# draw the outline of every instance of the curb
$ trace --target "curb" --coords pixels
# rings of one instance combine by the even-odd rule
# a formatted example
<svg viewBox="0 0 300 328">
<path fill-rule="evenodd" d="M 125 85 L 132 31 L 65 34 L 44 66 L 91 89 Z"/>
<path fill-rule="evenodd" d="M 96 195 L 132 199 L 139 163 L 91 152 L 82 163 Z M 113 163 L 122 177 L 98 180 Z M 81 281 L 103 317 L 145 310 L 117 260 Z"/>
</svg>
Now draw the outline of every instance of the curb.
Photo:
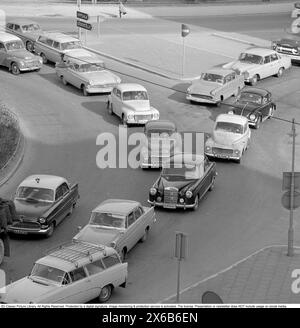
<svg viewBox="0 0 300 328">
<path fill-rule="evenodd" d="M 253 46 L 262 47 L 254 43 L 248 41 L 233 37 L 225 35 L 218 33 L 212 33 L 212 35 L 220 38 L 227 39 L 242 43 L 248 44 L 252 46 Z"/>
<path fill-rule="evenodd" d="M 261 248 L 256 251 L 236 262 L 230 266 L 218 272 L 217 273 L 207 277 L 191 285 L 180 291 L 180 295 L 192 289 L 209 280 L 214 278 L 227 271 L 233 268 L 243 262 L 263 251 L 275 247 L 280 248 L 278 247 L 283 248 L 283 247 L 287 248 L 287 245 L 271 245 Z M 174 294 L 156 303 L 159 304 L 164 303 L 174 298 L 176 298 L 176 294 Z M 300 249 L 300 246 L 294 246 L 294 249 Z"/>
</svg>

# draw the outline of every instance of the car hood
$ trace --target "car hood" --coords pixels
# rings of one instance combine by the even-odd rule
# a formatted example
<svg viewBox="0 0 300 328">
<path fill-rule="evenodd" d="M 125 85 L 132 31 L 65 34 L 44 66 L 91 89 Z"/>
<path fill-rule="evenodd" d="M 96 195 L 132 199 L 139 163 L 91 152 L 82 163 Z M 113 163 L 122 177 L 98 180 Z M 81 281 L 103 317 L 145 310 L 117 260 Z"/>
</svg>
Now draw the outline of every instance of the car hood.
<svg viewBox="0 0 300 328">
<path fill-rule="evenodd" d="M 229 111 L 234 111 L 234 114 L 239 115 L 243 112 L 243 116 L 247 116 L 252 113 L 256 111 L 256 109 L 260 107 L 261 105 L 256 104 L 252 103 L 237 102 L 232 105 L 234 106 L 229 107 Z"/>
<path fill-rule="evenodd" d="M 100 226 L 88 225 L 87 224 L 74 238 L 74 239 L 88 242 L 96 244 L 108 245 L 113 241 L 115 240 L 122 230 L 118 229 L 110 228 L 104 228 Z"/>
<path fill-rule="evenodd" d="M 9 55 L 19 59 L 26 60 L 28 60 L 35 59 L 37 56 L 24 49 L 20 49 L 16 50 L 12 50 L 8 52 Z"/>
<path fill-rule="evenodd" d="M 198 93 L 208 95 L 210 95 L 210 92 L 223 86 L 219 83 L 200 80 L 200 81 L 197 82 L 191 85 L 190 89 L 191 91 L 191 93 Z"/>
<path fill-rule="evenodd" d="M 218 144 L 229 146 L 232 146 L 233 144 L 238 142 L 243 136 L 239 134 L 225 132 L 219 131 L 213 131 L 212 136 L 213 141 L 217 143 Z"/>
<path fill-rule="evenodd" d="M 299 40 L 287 39 L 282 39 L 276 42 L 276 44 L 280 46 L 284 46 L 293 47 L 297 49 L 299 46 L 300 48 L 300 38 Z"/>
<path fill-rule="evenodd" d="M 103 71 L 93 72 L 83 72 L 79 73 L 82 77 L 86 78 L 90 83 L 95 84 L 114 84 L 118 83 L 118 77 L 108 71 L 104 70 Z"/>
<path fill-rule="evenodd" d="M 41 297 L 58 287 L 54 284 L 47 283 L 37 279 L 33 281 L 28 276 L 14 282 L 6 287 L 6 293 L 3 299 L 4 302 L 12 304 L 15 303 L 20 303 L 24 304 L 37 301 L 38 302 Z"/>
<path fill-rule="evenodd" d="M 165 188 L 169 187 L 173 187 L 178 188 L 179 191 L 186 189 L 194 184 L 196 180 L 192 179 L 194 180 L 167 180 L 165 177 L 161 176 L 157 184 L 158 189 L 162 191 Z"/>
<path fill-rule="evenodd" d="M 132 100 L 124 102 L 124 106 L 129 109 L 138 112 L 142 112 L 149 111 L 150 109 L 150 104 L 149 100 Z"/>
<path fill-rule="evenodd" d="M 53 203 L 43 202 L 34 202 L 22 200 L 19 200 L 15 199 L 14 202 L 16 209 L 18 215 L 21 215 L 25 217 L 32 218 L 37 218 L 41 217 L 44 213 L 50 209 Z"/>
<path fill-rule="evenodd" d="M 257 64 L 244 62 L 238 61 L 235 62 L 230 65 L 230 67 L 231 69 L 241 71 L 239 72 L 244 72 L 254 68 L 256 68 L 262 66 Z"/>
</svg>

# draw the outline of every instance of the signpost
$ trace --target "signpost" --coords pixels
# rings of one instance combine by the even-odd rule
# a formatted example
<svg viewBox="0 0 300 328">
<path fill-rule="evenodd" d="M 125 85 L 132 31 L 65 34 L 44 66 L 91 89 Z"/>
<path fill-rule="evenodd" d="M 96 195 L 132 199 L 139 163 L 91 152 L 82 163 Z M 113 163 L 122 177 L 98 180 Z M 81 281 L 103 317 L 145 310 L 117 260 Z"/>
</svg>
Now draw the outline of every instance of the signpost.
<svg viewBox="0 0 300 328">
<path fill-rule="evenodd" d="M 84 29 L 88 30 L 92 30 L 92 25 L 86 22 L 85 22 L 78 20 L 77 21 L 77 26 Z"/>
<path fill-rule="evenodd" d="M 185 38 L 190 32 L 190 30 L 188 26 L 184 24 L 182 24 L 181 27 L 181 34 L 183 41 L 183 47 L 182 64 L 182 77 L 184 76 L 184 72 L 185 56 L 185 41 L 184 43 Z"/>
<path fill-rule="evenodd" d="M 76 14 L 77 18 L 85 20 L 88 20 L 89 19 L 89 15 L 80 11 L 77 11 Z"/>
<path fill-rule="evenodd" d="M 181 232 L 176 232 L 175 247 L 175 258 L 177 258 L 178 262 L 178 266 L 177 285 L 177 290 L 176 303 L 179 303 L 180 287 L 180 276 L 181 260 L 186 258 L 187 254 L 187 236 L 185 233 Z"/>
</svg>

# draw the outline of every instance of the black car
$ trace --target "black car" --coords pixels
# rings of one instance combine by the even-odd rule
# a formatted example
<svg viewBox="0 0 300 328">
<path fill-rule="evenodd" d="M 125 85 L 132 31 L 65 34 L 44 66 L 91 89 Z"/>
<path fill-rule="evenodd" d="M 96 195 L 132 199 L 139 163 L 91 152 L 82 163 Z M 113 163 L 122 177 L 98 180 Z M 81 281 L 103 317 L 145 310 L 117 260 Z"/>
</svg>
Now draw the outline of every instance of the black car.
<svg viewBox="0 0 300 328">
<path fill-rule="evenodd" d="M 228 104 L 224 103 L 224 105 L 229 106 L 228 111 L 233 113 L 237 115 L 241 115 L 248 118 L 249 125 L 257 129 L 259 128 L 261 122 L 267 119 L 272 117 L 276 108 L 276 104 L 272 100 L 272 96 L 269 91 L 264 89 L 251 87 L 246 87 L 248 88 L 244 88 L 236 99 L 234 103 Z"/>
<path fill-rule="evenodd" d="M 170 209 L 183 208 L 183 209 L 190 208 L 196 210 L 199 205 L 199 200 L 209 191 L 213 189 L 216 176 L 217 175 L 215 162 L 210 162 L 205 155 L 185 154 L 179 153 L 170 158 L 170 161 L 164 164 L 160 175 L 149 192 L 149 197 L 148 202 L 154 206 L 158 206 Z"/>
<path fill-rule="evenodd" d="M 295 35 L 292 35 L 287 38 L 282 38 L 281 40 L 273 41 L 272 44 L 272 48 L 278 52 L 278 53 L 286 55 L 290 57 L 293 64 L 300 64 L 300 37 Z"/>
</svg>

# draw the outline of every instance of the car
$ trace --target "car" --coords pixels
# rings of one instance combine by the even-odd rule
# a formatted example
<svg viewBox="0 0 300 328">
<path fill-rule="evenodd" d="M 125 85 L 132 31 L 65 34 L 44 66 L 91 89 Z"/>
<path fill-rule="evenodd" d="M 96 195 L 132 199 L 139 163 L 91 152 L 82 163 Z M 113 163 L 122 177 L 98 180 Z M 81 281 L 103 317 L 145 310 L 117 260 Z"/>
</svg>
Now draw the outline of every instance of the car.
<svg viewBox="0 0 300 328">
<path fill-rule="evenodd" d="M 0 66 L 7 67 L 12 74 L 17 75 L 21 72 L 30 71 L 39 71 L 42 66 L 42 58 L 33 54 L 26 50 L 24 44 L 20 38 L 14 35 L 4 32 L 0 32 Z"/>
<path fill-rule="evenodd" d="M 287 56 L 290 57 L 292 63 L 296 64 L 300 64 L 300 37 L 296 35 L 291 35 L 286 38 L 282 38 L 282 39 L 276 41 L 272 41 L 272 47 L 275 51 L 279 53 Z"/>
<path fill-rule="evenodd" d="M 300 2 L 296 2 L 295 4 L 294 2 L 294 8 L 291 14 L 292 19 L 293 18 L 297 18 L 300 17 Z"/>
<path fill-rule="evenodd" d="M 235 162 L 240 163 L 243 155 L 247 148 L 249 147 L 250 143 L 251 132 L 249 127 L 248 120 L 246 117 L 240 115 L 230 114 L 221 114 L 217 116 L 214 126 L 212 134 L 205 142 L 205 154 L 210 158 L 218 158 L 232 160 L 237 161 Z"/>
<path fill-rule="evenodd" d="M 9 19 L 6 24 L 6 30 L 7 32 L 15 35 L 22 39 L 23 43 L 24 41 L 25 46 L 28 51 L 33 52 L 34 50 L 34 46 L 35 42 L 39 36 L 39 35 L 43 34 L 43 32 L 40 26 L 37 22 L 28 19 L 22 18 L 18 18 L 16 19 Z"/>
<path fill-rule="evenodd" d="M 245 52 L 241 53 L 238 60 L 223 65 L 224 68 L 230 68 L 236 70 L 240 74 L 244 75 L 245 81 L 251 85 L 254 85 L 260 80 L 270 76 L 275 76 L 280 77 L 285 71 L 291 67 L 291 59 L 287 56 L 279 54 L 274 50 L 265 48 L 254 47 L 246 50 Z"/>
<path fill-rule="evenodd" d="M 240 94 L 236 99 L 234 103 L 230 104 L 226 104 L 229 108 L 229 112 L 239 115 L 245 116 L 248 120 L 249 126 L 258 129 L 261 123 L 262 122 L 273 117 L 274 112 L 276 109 L 276 105 L 273 101 L 271 92 L 267 90 L 259 88 L 252 87 L 248 87 L 243 89 Z"/>
<path fill-rule="evenodd" d="M 213 68 L 201 74 L 200 79 L 193 82 L 191 86 L 187 90 L 186 99 L 192 102 L 210 103 L 217 104 L 222 101 L 234 95 L 237 95 L 244 86 L 244 78 L 242 75 L 238 75 L 234 70 L 221 68 Z"/>
<path fill-rule="evenodd" d="M 102 244 L 112 247 L 117 250 L 122 260 L 123 261 L 130 250 L 135 246 L 138 241 L 145 242 L 148 236 L 149 231 L 156 220 L 156 216 L 153 208 L 142 206 L 139 202 L 130 200 L 118 199 L 108 199 L 100 204 L 93 210 L 88 224 L 83 228 L 79 232 L 74 238 L 74 240 L 87 242 L 95 244 Z"/>
<path fill-rule="evenodd" d="M 109 115 L 115 114 L 121 118 L 123 125 L 136 124 L 141 124 L 143 125 L 149 121 L 155 120 L 159 119 L 160 115 L 159 111 L 150 105 L 150 102 L 147 90 L 141 85 L 133 83 L 121 83 L 113 88 L 112 92 L 108 97 L 107 106 Z"/>
<path fill-rule="evenodd" d="M 33 234 L 42 235 L 49 237 L 52 235 L 56 226 L 63 221 L 65 217 L 71 215 L 79 198 L 78 183 L 71 185 L 65 178 L 52 175 L 31 175 L 24 180 L 18 187 L 14 197 L 14 202 L 16 209 L 18 220 L 8 226 L 8 232 L 12 234 L 18 234 L 22 235 Z"/>
<path fill-rule="evenodd" d="M 144 129 L 145 139 L 141 146 L 141 152 L 140 150 L 141 159 L 141 168 L 145 169 L 148 168 L 160 168 L 165 161 L 169 160 L 170 157 L 177 152 L 179 151 L 176 149 L 180 147 L 179 136 L 177 130 L 176 124 L 168 120 L 159 120 L 155 121 L 150 121 L 146 123 Z"/>
<path fill-rule="evenodd" d="M 57 63 L 55 69 L 57 75 L 64 85 L 70 84 L 81 90 L 82 90 L 84 97 L 92 93 L 107 93 L 112 91 L 113 87 L 121 82 L 121 78 L 105 69 L 104 61 L 100 60 L 96 60 L 91 54 L 87 54 L 80 49 L 68 52 L 68 55 L 65 55 L 63 61 Z"/>
<path fill-rule="evenodd" d="M 200 199 L 204 197 L 206 193 L 214 188 L 215 180 L 217 175 L 215 162 L 211 162 L 205 155 L 188 153 L 178 153 L 172 156 L 168 162 L 164 163 L 161 174 L 150 189 L 148 203 L 155 207 L 162 207 L 168 209 L 175 209 L 179 208 L 196 210 L 198 208 Z"/>
<path fill-rule="evenodd" d="M 115 287 L 126 287 L 128 267 L 128 263 L 122 263 L 118 254 L 113 248 L 101 245 L 95 245 L 88 243 L 71 241 L 58 246 L 53 249 L 48 251 L 46 255 L 36 261 L 30 274 L 6 286 L 6 292 L 0 295 L 0 303 L 9 304 L 54 304 L 58 303 L 69 304 L 73 303 L 80 304 L 88 302 L 97 298 L 100 303 L 107 302 L 110 298 Z"/>
</svg>

